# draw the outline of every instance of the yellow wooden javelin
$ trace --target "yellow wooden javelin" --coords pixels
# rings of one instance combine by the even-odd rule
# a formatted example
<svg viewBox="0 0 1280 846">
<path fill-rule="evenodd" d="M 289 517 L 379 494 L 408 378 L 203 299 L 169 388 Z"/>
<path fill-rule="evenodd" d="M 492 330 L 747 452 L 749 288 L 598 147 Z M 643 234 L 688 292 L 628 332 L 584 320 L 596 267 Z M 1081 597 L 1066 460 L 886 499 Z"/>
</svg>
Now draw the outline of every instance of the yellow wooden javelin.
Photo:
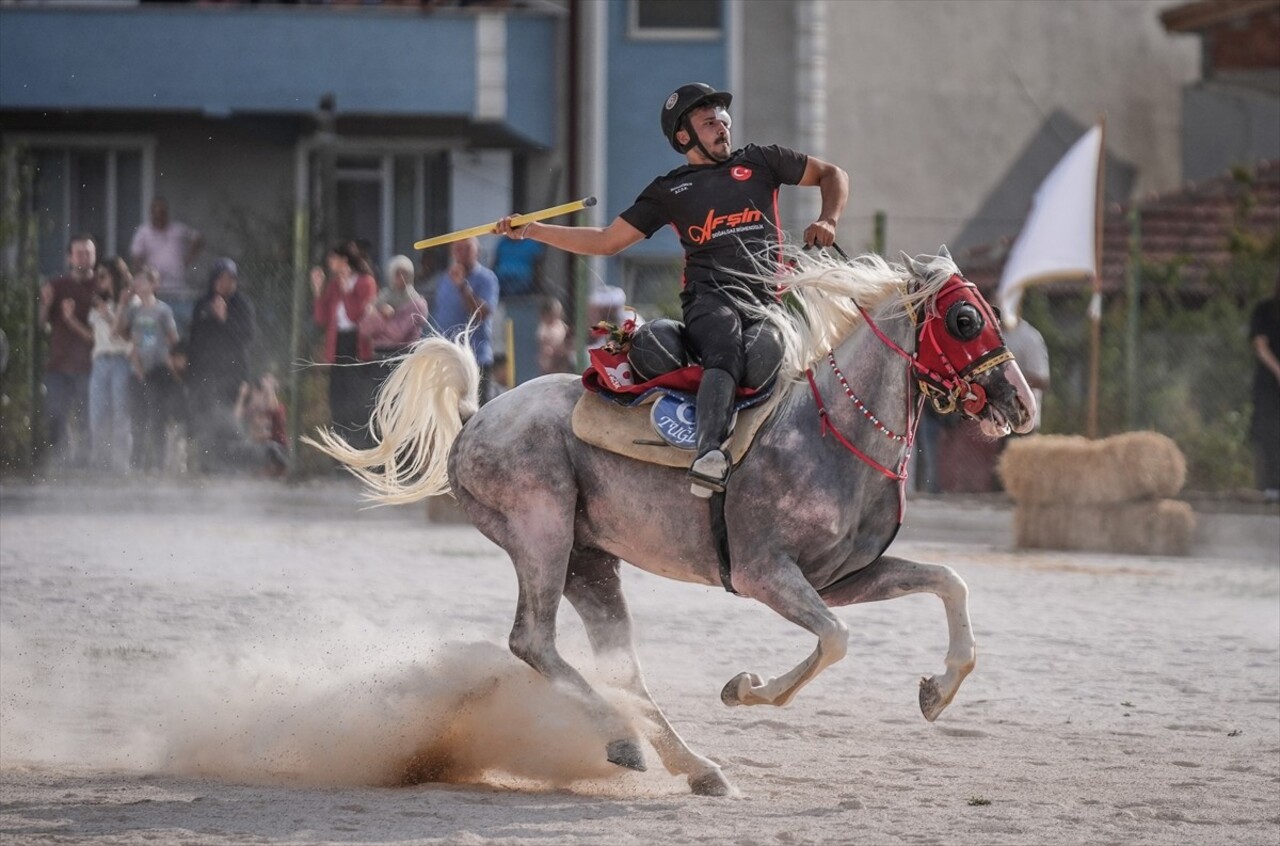
<svg viewBox="0 0 1280 846">
<path fill-rule="evenodd" d="M 595 197 L 588 197 L 583 199 L 533 212 L 513 216 L 511 223 L 513 227 L 520 227 L 532 222 L 539 221 L 575 212 L 595 205 L 597 201 Z M 413 246 L 416 251 L 469 238 L 496 233 L 497 221 L 491 223 L 460 230 L 415 242 Z"/>
</svg>

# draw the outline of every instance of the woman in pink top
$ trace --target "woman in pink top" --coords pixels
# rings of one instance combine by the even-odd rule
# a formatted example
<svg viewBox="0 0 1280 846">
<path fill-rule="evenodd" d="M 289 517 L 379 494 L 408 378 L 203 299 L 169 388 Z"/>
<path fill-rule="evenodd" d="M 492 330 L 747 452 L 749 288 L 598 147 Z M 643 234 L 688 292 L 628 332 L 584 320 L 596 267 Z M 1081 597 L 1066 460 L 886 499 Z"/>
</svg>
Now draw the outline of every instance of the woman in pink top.
<svg viewBox="0 0 1280 846">
<path fill-rule="evenodd" d="M 364 448 L 371 445 L 367 426 L 371 409 L 372 389 L 371 367 L 358 366 L 373 360 L 373 350 L 368 338 L 359 330 L 359 322 L 374 301 L 377 293 L 377 282 L 368 270 L 368 264 L 354 242 L 344 241 L 333 246 L 325 255 L 325 271 L 318 267 L 312 269 L 310 279 L 315 299 L 313 311 L 314 320 L 324 333 L 324 362 L 330 365 L 329 400 L 332 424 L 344 433 L 352 444 Z"/>
</svg>

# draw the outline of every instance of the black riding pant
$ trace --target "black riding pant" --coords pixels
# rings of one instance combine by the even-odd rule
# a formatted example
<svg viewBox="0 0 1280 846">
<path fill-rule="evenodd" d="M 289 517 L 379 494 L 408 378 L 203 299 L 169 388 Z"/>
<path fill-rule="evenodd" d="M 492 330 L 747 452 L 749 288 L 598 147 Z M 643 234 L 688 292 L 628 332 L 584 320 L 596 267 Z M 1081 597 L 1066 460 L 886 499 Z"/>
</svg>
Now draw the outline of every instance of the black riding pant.
<svg viewBox="0 0 1280 846">
<path fill-rule="evenodd" d="M 687 287 L 682 294 L 682 307 L 687 342 L 690 351 L 704 369 L 721 369 L 732 375 L 736 383 L 742 383 L 745 366 L 743 332 L 748 323 L 744 320 L 737 298 L 721 289 L 709 286 L 699 286 L 695 284 Z"/>
</svg>

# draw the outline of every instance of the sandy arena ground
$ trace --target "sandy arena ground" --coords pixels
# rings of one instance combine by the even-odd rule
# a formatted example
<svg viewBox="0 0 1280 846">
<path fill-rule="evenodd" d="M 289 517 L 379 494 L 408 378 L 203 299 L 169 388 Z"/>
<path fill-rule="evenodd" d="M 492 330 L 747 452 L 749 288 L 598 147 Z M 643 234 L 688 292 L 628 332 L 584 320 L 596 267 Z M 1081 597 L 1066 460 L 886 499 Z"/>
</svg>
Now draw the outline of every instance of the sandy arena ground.
<svg viewBox="0 0 1280 846">
<path fill-rule="evenodd" d="M 813 638 L 750 601 L 628 570 L 625 578 L 650 689 L 691 745 L 720 763 L 741 794 L 728 800 L 695 797 L 648 752 L 649 772 L 625 774 L 602 762 L 603 741 L 582 729 L 577 707 L 504 651 L 516 594 L 513 571 L 501 552 L 468 526 L 426 522 L 421 507 L 359 513 L 354 486 L 338 482 L 293 489 L 242 481 L 213 484 L 134 483 L 0 487 L 0 842 L 7 844 L 720 844 L 1273 844 L 1280 838 L 1280 551 L 1243 546 L 1177 559 L 1012 551 L 1006 510 L 932 501 L 914 504 L 896 554 L 954 565 L 969 584 L 980 662 L 948 711 L 933 725 L 920 718 L 916 680 L 942 670 L 946 631 L 940 602 L 921 596 L 838 611 L 851 628 L 850 653 L 783 708 L 726 708 L 718 691 L 739 670 L 777 676 L 812 650 Z M 562 647 L 571 661 L 593 673 L 583 631 L 567 605 L 561 615 Z M 397 787 L 407 777 L 452 779 Z"/>
</svg>

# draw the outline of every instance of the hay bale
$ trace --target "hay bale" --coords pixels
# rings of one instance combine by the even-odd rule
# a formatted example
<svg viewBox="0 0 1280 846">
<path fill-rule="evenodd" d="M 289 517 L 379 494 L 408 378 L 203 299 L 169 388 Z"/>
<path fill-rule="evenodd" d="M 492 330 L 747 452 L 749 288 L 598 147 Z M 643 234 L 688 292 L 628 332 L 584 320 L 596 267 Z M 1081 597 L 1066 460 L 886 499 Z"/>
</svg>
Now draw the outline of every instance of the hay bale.
<svg viewBox="0 0 1280 846">
<path fill-rule="evenodd" d="M 1153 555 L 1184 556 L 1190 554 L 1195 527 L 1195 516 L 1189 504 L 1182 501 L 1163 499 L 1154 501 L 1114 504 L 1057 504 L 1053 505 L 1019 504 L 1014 514 L 1015 542 L 1018 547 Z"/>
<path fill-rule="evenodd" d="M 1066 504 L 1097 505 L 1171 498 L 1181 490 L 1186 478 L 1186 461 L 1179 448 L 1170 438 L 1155 432 L 1128 432 L 1097 441 L 1078 436 L 1035 436 L 1017 439 L 1010 443 L 1000 459 L 999 472 L 1007 492 L 1019 504 L 1055 505 Z"/>
</svg>

